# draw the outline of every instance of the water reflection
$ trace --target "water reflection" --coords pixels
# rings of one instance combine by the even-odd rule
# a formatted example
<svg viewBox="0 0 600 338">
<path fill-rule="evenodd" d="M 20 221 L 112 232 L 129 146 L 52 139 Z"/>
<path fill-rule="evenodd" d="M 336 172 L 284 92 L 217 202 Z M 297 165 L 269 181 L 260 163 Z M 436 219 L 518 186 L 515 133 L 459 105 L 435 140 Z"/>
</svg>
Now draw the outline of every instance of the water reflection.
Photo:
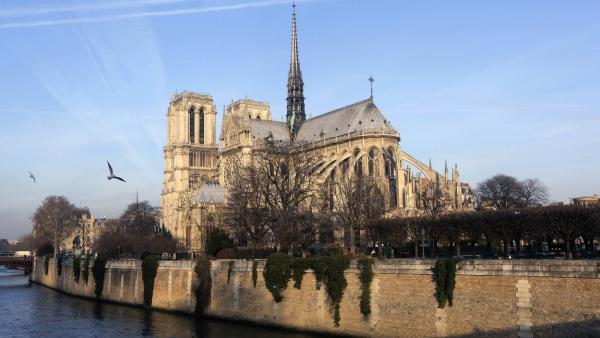
<svg viewBox="0 0 600 338">
<path fill-rule="evenodd" d="M 245 325 L 196 318 L 155 311 L 149 311 L 139 308 L 104 303 L 100 304 L 90 300 L 72 297 L 34 284 L 30 285 L 21 271 L 7 270 L 0 266 L 0 337 L 106 337 L 120 336 L 125 337 L 197 337 L 218 338 L 222 337 L 241 338 L 269 338 L 273 337 L 290 338 L 303 338 L 312 336 L 307 334 L 275 330 Z"/>
</svg>

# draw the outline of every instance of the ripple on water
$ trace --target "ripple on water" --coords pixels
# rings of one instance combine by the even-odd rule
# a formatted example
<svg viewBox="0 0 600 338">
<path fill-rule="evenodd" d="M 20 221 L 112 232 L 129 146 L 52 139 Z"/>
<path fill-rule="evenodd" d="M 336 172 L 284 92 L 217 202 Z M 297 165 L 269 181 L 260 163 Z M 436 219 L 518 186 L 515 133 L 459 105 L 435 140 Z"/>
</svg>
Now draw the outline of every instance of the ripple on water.
<svg viewBox="0 0 600 338">
<path fill-rule="evenodd" d="M 108 304 L 99 304 L 94 301 L 72 297 L 38 285 L 30 284 L 20 270 L 8 270 L 0 267 L 0 337 L 135 337 L 143 336 L 154 337 L 263 338 L 306 338 L 314 335 L 276 330 L 246 325 L 209 320 L 160 312 L 146 311 L 140 308 Z"/>
</svg>

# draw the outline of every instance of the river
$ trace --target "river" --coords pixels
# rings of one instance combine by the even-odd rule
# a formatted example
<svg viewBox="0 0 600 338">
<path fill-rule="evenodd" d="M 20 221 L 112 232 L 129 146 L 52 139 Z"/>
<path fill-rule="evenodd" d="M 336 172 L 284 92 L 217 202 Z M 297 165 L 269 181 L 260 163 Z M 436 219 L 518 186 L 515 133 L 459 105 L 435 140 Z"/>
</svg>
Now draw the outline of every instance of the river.
<svg viewBox="0 0 600 338">
<path fill-rule="evenodd" d="M 140 308 L 104 303 L 100 304 L 90 300 L 73 297 L 36 284 L 30 284 L 26 276 L 19 270 L 8 270 L 0 265 L 0 337 L 137 337 L 141 336 L 158 337 L 205 337 L 218 338 L 222 337 L 265 338 L 277 337 L 286 338 L 296 338 L 315 337 L 308 334 L 285 331 L 242 324 L 218 321 L 155 311 L 147 311 Z"/>
</svg>

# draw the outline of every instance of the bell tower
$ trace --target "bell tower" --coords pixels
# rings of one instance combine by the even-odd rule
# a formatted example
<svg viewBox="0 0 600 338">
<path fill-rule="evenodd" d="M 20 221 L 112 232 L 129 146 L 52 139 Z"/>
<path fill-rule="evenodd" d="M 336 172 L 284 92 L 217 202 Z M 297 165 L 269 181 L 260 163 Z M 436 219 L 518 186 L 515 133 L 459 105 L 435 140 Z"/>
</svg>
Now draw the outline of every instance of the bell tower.
<svg viewBox="0 0 600 338">
<path fill-rule="evenodd" d="M 161 197 L 161 204 L 162 210 L 161 223 L 179 240 L 185 239 L 185 222 L 178 208 L 185 198 L 189 198 L 203 182 L 217 180 L 218 148 L 216 141 L 216 108 L 210 95 L 191 92 L 182 92 L 174 95 L 169 105 L 167 113 L 167 143 L 164 148 L 164 166 L 163 186 Z"/>
</svg>

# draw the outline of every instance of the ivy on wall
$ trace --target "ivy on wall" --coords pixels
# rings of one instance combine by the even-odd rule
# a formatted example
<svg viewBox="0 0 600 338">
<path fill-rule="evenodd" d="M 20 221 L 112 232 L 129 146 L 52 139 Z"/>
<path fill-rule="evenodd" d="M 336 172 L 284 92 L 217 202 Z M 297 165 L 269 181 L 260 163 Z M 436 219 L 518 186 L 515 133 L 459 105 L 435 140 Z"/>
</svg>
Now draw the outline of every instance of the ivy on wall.
<svg viewBox="0 0 600 338">
<path fill-rule="evenodd" d="M 63 255 L 59 254 L 56 260 L 56 266 L 58 274 L 58 276 L 60 276 L 62 272 L 62 269 L 63 257 L 64 259 Z"/>
<path fill-rule="evenodd" d="M 94 260 L 94 264 L 92 270 L 95 282 L 95 291 L 96 299 L 99 300 L 101 299 L 104 283 L 104 277 L 106 268 L 107 258 L 106 256 L 100 255 Z"/>
<path fill-rule="evenodd" d="M 144 306 L 151 307 L 152 303 L 153 293 L 154 287 L 154 283 L 159 263 L 160 257 L 156 255 L 148 255 L 143 259 L 142 264 L 142 276 L 144 287 Z"/>
<path fill-rule="evenodd" d="M 273 253 L 267 260 L 263 273 L 266 286 L 273 296 L 275 302 L 279 303 L 283 300 L 282 291 L 287 288 L 288 281 L 291 277 L 291 268 L 293 257 L 283 253 Z"/>
<path fill-rule="evenodd" d="M 75 282 L 79 283 L 80 278 L 81 266 L 81 259 L 80 257 L 76 257 L 73 261 L 73 270 L 74 278 Z"/>
<path fill-rule="evenodd" d="M 44 257 L 44 261 L 45 275 L 49 274 L 48 273 L 49 267 L 49 257 L 47 256 Z"/>
<path fill-rule="evenodd" d="M 305 273 L 311 266 L 312 258 L 305 258 L 299 257 L 293 259 L 292 264 L 292 278 L 294 281 L 294 288 L 301 289 L 302 280 Z"/>
<path fill-rule="evenodd" d="M 276 303 L 283 300 L 282 291 L 286 289 L 290 278 L 294 277 L 295 287 L 300 288 L 303 275 L 307 269 L 312 268 L 315 273 L 315 277 L 317 281 L 317 289 L 320 288 L 320 283 L 325 281 L 326 290 L 331 301 L 334 313 L 334 324 L 339 327 L 340 317 L 340 305 L 347 283 L 344 273 L 350 264 L 349 258 L 341 255 L 334 255 L 309 258 L 295 258 L 282 253 L 274 253 L 268 259 L 263 273 L 267 289 L 271 292 Z"/>
<path fill-rule="evenodd" d="M 87 285 L 89 277 L 89 264 L 90 260 L 89 257 L 86 257 L 85 260 L 83 260 L 82 266 L 84 283 Z"/>
<path fill-rule="evenodd" d="M 366 317 L 371 314 L 371 309 L 370 305 L 371 297 L 370 293 L 371 291 L 371 285 L 374 275 L 372 267 L 374 263 L 374 261 L 371 257 L 367 256 L 362 258 L 358 260 L 358 265 L 360 273 L 359 275 L 359 279 L 361 283 L 360 310 L 362 315 Z"/>
<path fill-rule="evenodd" d="M 447 304 L 452 307 L 453 303 L 453 294 L 455 286 L 455 280 L 457 267 L 457 263 L 461 260 L 458 258 L 438 258 L 433 269 L 433 279 L 436 286 L 435 296 L 438 303 L 438 308 L 444 308 Z"/>
<path fill-rule="evenodd" d="M 198 285 L 195 290 L 196 300 L 196 307 L 195 311 L 197 315 L 202 315 L 207 307 L 210 303 L 211 285 L 212 285 L 211 272 L 210 268 L 211 266 L 211 262 L 208 257 L 202 256 L 197 259 L 194 269 L 198 280 Z"/>
<path fill-rule="evenodd" d="M 234 261 L 232 260 L 231 259 L 228 263 L 227 281 L 228 285 L 230 282 L 230 280 L 234 264 Z"/>
<path fill-rule="evenodd" d="M 253 260 L 252 263 L 252 276 L 253 284 L 254 288 L 256 288 L 257 282 L 257 277 L 258 275 L 257 270 L 258 262 L 255 260 Z"/>
</svg>

